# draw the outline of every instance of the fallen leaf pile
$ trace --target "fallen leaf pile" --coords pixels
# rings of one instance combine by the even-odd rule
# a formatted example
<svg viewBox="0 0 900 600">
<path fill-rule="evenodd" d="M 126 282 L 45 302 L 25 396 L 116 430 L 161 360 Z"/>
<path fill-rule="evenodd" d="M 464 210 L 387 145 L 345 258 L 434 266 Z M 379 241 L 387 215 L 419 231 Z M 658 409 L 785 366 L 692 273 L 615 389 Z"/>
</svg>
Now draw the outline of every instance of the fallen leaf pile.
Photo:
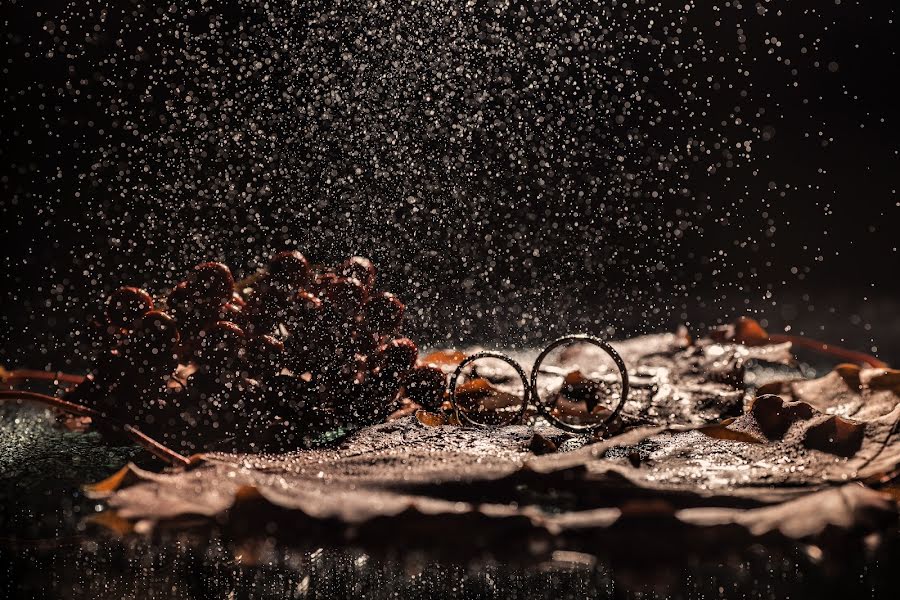
<svg viewBox="0 0 900 600">
<path fill-rule="evenodd" d="M 606 439 L 589 439 L 538 424 L 488 428 L 460 427 L 434 413 L 410 414 L 355 432 L 335 447 L 272 455 L 208 454 L 194 458 L 188 467 L 157 474 L 129 466 L 90 490 L 109 505 L 102 521 L 124 532 L 215 528 L 236 539 L 273 537 L 292 544 L 350 543 L 369 548 L 412 548 L 456 555 L 474 550 L 534 556 L 557 550 L 662 554 L 713 552 L 758 541 L 799 542 L 835 549 L 893 527 L 898 515 L 892 483 L 900 464 L 900 371 L 843 365 L 818 380 L 775 381 L 750 393 L 744 383 L 744 372 L 751 360 L 791 365 L 790 343 L 747 345 L 710 338 L 691 340 L 681 333 L 640 337 L 613 345 L 627 363 L 634 384 L 617 433 Z M 597 361 L 591 346 L 567 348 L 554 366 L 557 373 L 588 372 Z"/>
</svg>

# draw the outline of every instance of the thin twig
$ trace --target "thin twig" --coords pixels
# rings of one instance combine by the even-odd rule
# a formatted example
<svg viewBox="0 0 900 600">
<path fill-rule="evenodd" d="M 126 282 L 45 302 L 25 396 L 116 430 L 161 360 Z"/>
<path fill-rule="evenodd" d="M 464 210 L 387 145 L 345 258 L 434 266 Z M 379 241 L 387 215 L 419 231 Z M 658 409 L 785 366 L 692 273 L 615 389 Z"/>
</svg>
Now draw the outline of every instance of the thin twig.
<svg viewBox="0 0 900 600">
<path fill-rule="evenodd" d="M 56 397 L 29 391 L 14 390 L 12 391 L 0 391 L 0 400 L 23 400 L 32 401 L 54 407 L 68 413 L 100 420 L 103 420 L 103 415 L 97 410 L 78 404 L 67 401 Z"/>
<path fill-rule="evenodd" d="M 190 460 L 143 433 L 135 427 L 110 418 L 96 410 L 85 406 L 67 401 L 56 397 L 38 393 L 25 391 L 0 391 L 0 402 L 7 400 L 13 401 L 20 400 L 31 401 L 54 407 L 70 414 L 87 417 L 99 423 L 106 423 L 119 428 L 126 433 L 128 437 L 158 458 L 172 465 L 188 466 Z"/>
<path fill-rule="evenodd" d="M 34 380 L 58 382 L 78 385 L 84 380 L 84 376 L 78 375 L 74 375 L 61 372 L 56 372 L 28 369 L 18 369 L 4 373 L 2 380 L 4 384 L 12 384 L 20 382 L 25 382 Z"/>
<path fill-rule="evenodd" d="M 781 334 L 768 334 L 769 341 L 777 343 L 789 342 L 794 345 L 856 363 L 863 363 L 875 368 L 888 368 L 888 364 L 868 354 L 851 350 L 838 346 L 802 336 L 787 335 Z"/>
</svg>

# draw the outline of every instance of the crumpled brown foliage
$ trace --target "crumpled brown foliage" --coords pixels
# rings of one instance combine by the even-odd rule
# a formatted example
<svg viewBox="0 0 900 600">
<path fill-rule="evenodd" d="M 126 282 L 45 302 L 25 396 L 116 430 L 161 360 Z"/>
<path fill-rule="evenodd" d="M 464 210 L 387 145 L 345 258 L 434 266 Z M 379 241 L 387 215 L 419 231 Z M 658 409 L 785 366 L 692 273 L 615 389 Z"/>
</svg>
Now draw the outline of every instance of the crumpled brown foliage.
<svg viewBox="0 0 900 600">
<path fill-rule="evenodd" d="M 717 422 L 728 417 L 740 415 L 748 398 L 744 379 L 747 366 L 754 361 L 790 366 L 795 364 L 790 343 L 783 343 L 749 346 L 703 338 L 693 341 L 684 330 L 678 333 L 641 336 L 612 344 L 627 365 L 630 382 L 630 392 L 622 412 L 621 422 L 616 424 L 612 431 L 634 426 L 659 424 L 680 425 L 699 425 Z M 543 364 L 544 370 L 593 377 L 610 376 L 618 382 L 619 375 L 602 350 L 594 345 L 577 343 L 565 348 L 555 362 L 550 359 Z M 521 393 L 521 383 L 516 378 L 507 384 L 494 384 L 498 405 L 517 404 Z M 549 372 L 537 379 L 542 398 L 553 399 L 565 384 L 562 374 L 554 380 Z M 466 354 L 441 352 L 430 355 L 438 365 L 450 373 Z M 509 353 L 528 370 L 537 356 L 537 351 Z M 461 396 L 467 391 L 464 384 L 457 390 Z"/>
<path fill-rule="evenodd" d="M 784 365 L 794 365 L 789 343 L 754 346 L 716 342 L 708 338 L 692 341 L 685 332 L 681 333 L 643 336 L 613 344 L 625 362 L 630 374 L 631 392 L 623 410 L 625 417 L 654 424 L 702 425 L 741 414 L 746 394 L 744 382 L 746 368 L 753 360 Z M 570 371 L 579 370 L 587 372 L 603 361 L 602 350 L 592 345 L 580 344 L 570 346 L 561 354 L 558 366 Z"/>
<path fill-rule="evenodd" d="M 743 370 L 750 359 L 790 363 L 789 344 L 748 347 L 673 334 L 638 338 L 615 345 L 636 377 L 649 380 L 628 403 L 627 411 L 648 423 L 592 444 L 551 427 L 512 426 L 490 429 L 460 427 L 439 419 L 410 416 L 355 432 L 337 447 L 270 456 L 217 454 L 202 456 L 189 468 L 157 475 L 130 466 L 92 491 L 106 499 L 120 531 L 123 522 L 141 531 L 192 524 L 218 527 L 239 538 L 273 535 L 293 543 L 348 543 L 459 552 L 482 548 L 535 555 L 555 548 L 599 553 L 617 542 L 653 541 L 652 553 L 673 555 L 765 539 L 834 545 L 884 528 L 897 520 L 897 506 L 892 497 L 863 485 L 900 468 L 900 444 L 896 431 L 900 413 L 900 371 L 843 366 L 817 380 L 776 382 L 763 387 L 744 409 Z M 592 358 L 587 347 L 572 347 L 559 361 L 569 370 L 583 369 Z M 736 402 L 739 416 L 722 419 Z"/>
</svg>

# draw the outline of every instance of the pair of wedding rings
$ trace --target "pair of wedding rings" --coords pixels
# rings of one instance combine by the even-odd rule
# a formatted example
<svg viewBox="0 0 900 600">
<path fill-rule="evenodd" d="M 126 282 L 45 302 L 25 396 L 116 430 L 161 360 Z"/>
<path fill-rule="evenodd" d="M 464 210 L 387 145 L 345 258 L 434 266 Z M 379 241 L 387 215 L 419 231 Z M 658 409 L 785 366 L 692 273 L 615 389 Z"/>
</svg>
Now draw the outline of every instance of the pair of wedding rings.
<svg viewBox="0 0 900 600">
<path fill-rule="evenodd" d="M 559 428 L 570 432 L 591 434 L 604 428 L 619 414 L 627 399 L 629 388 L 629 381 L 626 366 L 620 355 L 605 341 L 599 338 L 584 334 L 564 336 L 552 342 L 536 358 L 529 377 L 520 363 L 509 356 L 500 352 L 490 351 L 479 352 L 468 357 L 459 364 L 450 381 L 449 394 L 454 412 L 459 422 L 468 425 L 483 427 L 512 424 L 520 421 L 528 408 L 533 397 L 536 411 L 549 422 Z M 621 394 L 617 405 L 602 421 L 588 424 L 575 424 L 567 422 L 554 414 L 555 402 L 548 402 L 541 398 L 537 381 L 541 365 L 548 355 L 558 347 L 570 345 L 576 343 L 588 343 L 597 346 L 610 356 L 618 369 L 621 377 Z M 523 383 L 523 398 L 518 410 L 509 414 L 509 418 L 498 424 L 489 424 L 480 422 L 473 418 L 470 412 L 461 408 L 457 396 L 457 386 L 466 366 L 484 358 L 500 359 L 513 367 Z"/>
</svg>

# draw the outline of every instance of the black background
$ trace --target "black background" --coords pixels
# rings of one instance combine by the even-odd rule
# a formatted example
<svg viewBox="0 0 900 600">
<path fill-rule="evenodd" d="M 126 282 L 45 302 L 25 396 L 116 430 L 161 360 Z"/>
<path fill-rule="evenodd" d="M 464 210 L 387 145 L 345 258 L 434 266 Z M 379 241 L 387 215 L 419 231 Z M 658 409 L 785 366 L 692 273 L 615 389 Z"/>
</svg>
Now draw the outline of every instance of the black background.
<svg viewBox="0 0 900 600">
<path fill-rule="evenodd" d="M 217 44 L 231 57 L 270 53 L 280 40 L 250 36 L 251 46 L 241 46 L 240 24 L 266 29 L 266 11 L 228 3 L 188 14 L 193 5 L 114 3 L 100 20 L 97 3 L 4 2 L 0 209 L 3 263 L 0 278 L 0 361 L 8 366 L 80 368 L 74 332 L 109 289 L 126 282 L 162 291 L 196 260 L 227 260 L 240 275 L 251 272 L 273 248 L 295 246 L 324 263 L 358 251 L 377 261 L 384 286 L 399 292 L 410 304 L 409 332 L 427 341 L 488 341 L 495 345 L 537 343 L 571 327 L 622 336 L 659 330 L 686 321 L 696 329 L 749 312 L 768 326 L 844 342 L 900 363 L 898 210 L 897 29 L 892 3 L 875 1 L 828 3 L 803 0 L 786 3 L 726 3 L 694 8 L 680 38 L 687 49 L 700 36 L 711 60 L 699 62 L 697 52 L 664 58 L 694 62 L 683 82 L 666 81 L 642 51 L 631 55 L 633 72 L 649 75 L 643 89 L 660 104 L 641 103 L 648 117 L 678 103 L 671 90 L 695 89 L 710 101 L 706 114 L 664 114 L 675 126 L 645 129 L 660 147 L 678 147 L 692 131 L 710 127 L 733 143 L 749 130 L 742 117 L 759 126 L 748 161 L 717 150 L 660 178 L 642 148 L 624 162 L 640 181 L 631 188 L 616 171 L 617 144 L 644 125 L 633 112 L 620 124 L 599 114 L 593 133 L 579 132 L 574 146 L 561 141 L 574 125 L 548 126 L 568 98 L 589 102 L 588 92 L 540 77 L 554 66 L 545 39 L 558 39 L 570 26 L 553 16 L 581 14 L 578 3 L 507 5 L 480 3 L 465 16 L 485 32 L 494 21 L 531 57 L 525 67 L 457 48 L 452 16 L 437 4 L 426 33 L 398 2 L 383 9 L 384 32 L 392 21 L 411 24 L 401 34 L 360 50 L 381 74 L 396 75 L 397 102 L 370 106 L 361 122 L 349 117 L 273 110 L 275 155 L 257 169 L 252 151 L 215 155 L 223 140 L 197 143 L 214 154 L 190 160 L 165 158 L 172 145 L 147 141 L 185 128 L 159 119 L 171 97 L 144 95 L 148 80 L 172 66 L 171 95 L 187 72 L 164 53 L 182 43 L 162 14 L 201 35 L 214 14 L 227 32 Z M 293 36 L 319 11 L 334 8 L 341 17 L 304 40 L 330 61 L 309 69 L 311 80 L 296 82 L 287 66 L 276 64 L 272 86 L 280 93 L 289 84 L 343 88 L 340 54 L 349 44 L 341 29 L 368 17 L 365 5 L 319 2 L 290 11 Z M 449 96 L 432 107 L 443 126 L 430 133 L 418 119 L 424 106 L 406 103 L 433 73 L 390 62 L 420 34 L 424 43 L 447 50 L 447 78 L 461 90 L 481 90 L 477 114 L 522 125 L 511 134 L 473 125 L 475 95 Z M 650 38 L 675 35 L 649 23 L 647 4 L 606 4 L 612 46 L 636 44 L 615 34 L 647 26 Z M 141 105 L 143 137 L 114 125 L 121 100 Z M 378 133 L 399 130 L 401 152 L 359 137 L 377 122 Z M 246 102 L 235 72 L 221 71 L 222 93 Z M 485 77 L 498 62 L 510 73 L 506 84 Z M 655 199 L 649 192 L 676 179 L 684 185 Z M 526 88 L 536 82 L 527 106 L 521 93 L 509 100 L 503 90 Z M 236 195 L 230 195 L 221 179 L 229 164 Z M 470 136 L 453 138 L 453 123 L 464 123 Z M 662 2 L 660 13 L 679 10 L 686 3 Z M 246 107 L 220 112 L 238 118 L 253 112 Z M 312 80 L 321 72 L 336 74 L 331 84 Z M 527 14 L 530 30 L 511 16 Z M 440 162 L 447 156 L 464 156 L 448 166 Z M 522 151 L 517 161 L 508 159 L 510 149 Z M 229 131 L 250 125 L 231 121 Z M 287 139 L 304 131 L 305 141 Z"/>
</svg>

